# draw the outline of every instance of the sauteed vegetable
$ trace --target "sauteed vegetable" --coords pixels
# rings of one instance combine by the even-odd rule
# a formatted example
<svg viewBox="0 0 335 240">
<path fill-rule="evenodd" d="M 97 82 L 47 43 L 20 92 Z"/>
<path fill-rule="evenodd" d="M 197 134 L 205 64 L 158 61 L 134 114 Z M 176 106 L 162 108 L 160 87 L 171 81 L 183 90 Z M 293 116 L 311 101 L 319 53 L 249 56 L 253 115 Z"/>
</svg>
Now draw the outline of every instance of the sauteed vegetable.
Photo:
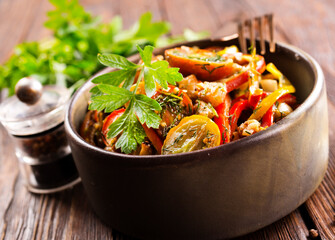
<svg viewBox="0 0 335 240">
<path fill-rule="evenodd" d="M 142 60 L 137 64 L 130 62 L 125 58 L 114 54 L 108 54 L 98 55 L 99 61 L 103 64 L 120 70 L 112 72 L 96 77 L 92 82 L 98 84 L 90 90 L 92 94 L 87 113 L 80 130 L 80 135 L 89 143 L 103 148 L 109 151 L 140 155 L 163 154 L 172 154 L 186 152 L 218 146 L 254 134 L 271 126 L 292 112 L 297 106 L 294 87 L 290 82 L 276 67 L 273 63 L 266 64 L 262 56 L 256 54 L 254 49 L 251 54 L 242 54 L 235 45 L 226 48 L 212 47 L 204 49 L 183 46 L 166 50 L 164 56 L 152 56 L 153 47 L 147 45 L 144 49 L 137 47 Z"/>
</svg>

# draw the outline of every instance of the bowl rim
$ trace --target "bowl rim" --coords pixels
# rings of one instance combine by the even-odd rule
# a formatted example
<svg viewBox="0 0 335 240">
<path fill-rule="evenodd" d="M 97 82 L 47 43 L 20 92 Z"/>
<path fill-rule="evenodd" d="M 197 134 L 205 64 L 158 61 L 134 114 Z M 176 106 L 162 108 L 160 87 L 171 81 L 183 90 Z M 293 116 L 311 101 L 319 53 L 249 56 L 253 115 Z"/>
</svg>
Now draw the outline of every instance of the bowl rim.
<svg viewBox="0 0 335 240">
<path fill-rule="evenodd" d="M 195 157 L 192 158 L 193 155 L 206 154 L 209 156 L 214 152 L 219 151 L 233 151 L 249 144 L 274 135 L 279 134 L 282 130 L 291 126 L 315 103 L 321 94 L 325 84 L 324 81 L 324 76 L 321 67 L 314 58 L 304 51 L 290 44 L 279 42 L 281 43 L 276 43 L 277 46 L 295 53 L 297 58 L 302 58 L 308 62 L 314 74 L 314 82 L 313 89 L 304 101 L 290 114 L 275 124 L 269 127 L 270 130 L 264 130 L 250 136 L 229 143 L 206 149 L 203 149 L 190 152 L 164 155 L 129 155 L 122 153 L 111 152 L 92 145 L 86 142 L 79 134 L 71 120 L 71 114 L 74 104 L 83 93 L 92 86 L 91 80 L 98 75 L 110 71 L 112 68 L 105 68 L 93 76 L 80 87 L 73 95 L 69 103 L 65 118 L 65 128 L 68 135 L 73 138 L 76 142 L 84 147 L 92 150 L 101 154 L 105 154 L 110 157 L 110 161 L 111 161 L 121 158 L 136 162 L 138 164 L 147 164 L 161 165 L 181 163 L 197 161 Z M 226 39 L 222 38 L 216 39 L 207 39 L 179 43 L 156 49 L 155 52 L 161 51 L 168 48 L 171 48 L 185 44 L 191 45 L 192 44 L 196 45 L 200 43 L 220 41 L 224 42 Z M 128 57 L 133 59 L 137 56 L 135 55 Z"/>
</svg>

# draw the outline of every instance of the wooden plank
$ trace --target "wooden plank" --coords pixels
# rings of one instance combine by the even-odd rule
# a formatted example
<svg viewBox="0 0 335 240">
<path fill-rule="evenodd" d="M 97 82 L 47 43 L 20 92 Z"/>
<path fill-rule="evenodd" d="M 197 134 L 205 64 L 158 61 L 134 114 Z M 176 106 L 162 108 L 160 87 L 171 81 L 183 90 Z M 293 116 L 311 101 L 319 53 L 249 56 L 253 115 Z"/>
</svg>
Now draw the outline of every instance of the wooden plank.
<svg viewBox="0 0 335 240">
<path fill-rule="evenodd" d="M 335 208 L 335 191 L 334 193 L 335 185 L 335 134 L 332 120 L 329 124 L 330 128 L 330 148 L 329 163 L 327 172 L 324 180 L 321 185 L 312 196 L 312 197 L 307 200 L 306 205 L 307 210 L 318 230 L 321 238 L 326 240 L 329 239 L 335 239 L 335 214 L 334 216 Z M 330 102 L 328 102 L 329 114 L 329 119 L 334 119 L 335 115 L 335 106 Z"/>
<path fill-rule="evenodd" d="M 166 12 L 167 19 L 172 25 L 172 34 L 181 34 L 185 28 L 189 28 L 194 31 L 208 31 L 211 33 L 215 32 L 218 26 L 217 25 L 216 19 L 211 12 L 212 9 L 206 0 L 198 0 L 197 2 L 190 0 L 163 0 L 163 6 Z M 200 14 L 199 9 L 202 9 Z"/>
<path fill-rule="evenodd" d="M 21 42 L 25 39 L 29 32 L 31 26 L 35 17 L 35 11 L 36 7 L 40 4 L 41 0 L 24 1 L 16 0 L 4 0 L 1 2 L 0 13 L 0 26 L 1 46 L 7 46 L 0 48 L 0 63 L 4 62 L 11 54 L 15 45 Z"/>
</svg>

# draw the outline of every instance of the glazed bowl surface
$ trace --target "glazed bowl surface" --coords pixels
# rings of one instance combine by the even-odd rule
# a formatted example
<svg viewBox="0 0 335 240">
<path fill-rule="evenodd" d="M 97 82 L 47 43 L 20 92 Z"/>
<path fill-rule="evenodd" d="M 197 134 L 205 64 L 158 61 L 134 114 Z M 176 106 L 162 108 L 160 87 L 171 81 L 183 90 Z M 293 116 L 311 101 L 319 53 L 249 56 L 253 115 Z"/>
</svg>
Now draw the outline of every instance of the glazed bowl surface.
<svg viewBox="0 0 335 240">
<path fill-rule="evenodd" d="M 73 156 L 86 193 L 93 208 L 102 221 L 117 230 L 132 236 L 147 239 L 212 239 L 236 237 L 256 230 L 272 223 L 290 213 L 305 201 L 316 189 L 324 177 L 328 162 L 328 126 L 327 101 L 324 77 L 321 68 L 313 58 L 301 50 L 286 44 L 277 44 L 275 53 L 267 53 L 264 57 L 267 62 L 273 62 L 291 81 L 297 90 L 296 95 L 301 105 L 288 116 L 266 130 L 245 138 L 214 148 L 187 153 L 171 155 L 135 156 L 109 152 L 86 143 L 77 132 L 86 112 L 90 89 L 94 86 L 89 80 L 74 95 L 70 103 L 65 122 L 66 129 Z M 219 39 L 183 43 L 182 45 L 205 47 L 238 45 L 237 38 L 224 41 Z M 137 61 L 139 56 L 132 56 L 130 60 Z M 157 49 L 156 53 L 163 53 L 165 49 Z M 104 72 L 112 71 L 108 68 Z"/>
</svg>

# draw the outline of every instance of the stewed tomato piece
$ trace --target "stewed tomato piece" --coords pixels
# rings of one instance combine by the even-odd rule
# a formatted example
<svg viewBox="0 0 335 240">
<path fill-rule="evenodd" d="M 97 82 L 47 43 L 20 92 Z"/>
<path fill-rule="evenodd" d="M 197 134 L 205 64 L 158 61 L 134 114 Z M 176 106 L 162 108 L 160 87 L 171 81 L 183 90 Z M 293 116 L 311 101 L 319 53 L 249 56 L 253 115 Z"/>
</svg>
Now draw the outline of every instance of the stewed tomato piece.
<svg viewBox="0 0 335 240">
<path fill-rule="evenodd" d="M 167 136 L 163 144 L 162 150 L 162 154 L 173 154 L 193 151 L 196 150 L 213 147 L 220 145 L 220 131 L 218 127 L 212 120 L 207 117 L 199 115 L 193 115 L 188 117 L 183 118 L 178 125 L 174 127 L 169 131 Z"/>
</svg>

